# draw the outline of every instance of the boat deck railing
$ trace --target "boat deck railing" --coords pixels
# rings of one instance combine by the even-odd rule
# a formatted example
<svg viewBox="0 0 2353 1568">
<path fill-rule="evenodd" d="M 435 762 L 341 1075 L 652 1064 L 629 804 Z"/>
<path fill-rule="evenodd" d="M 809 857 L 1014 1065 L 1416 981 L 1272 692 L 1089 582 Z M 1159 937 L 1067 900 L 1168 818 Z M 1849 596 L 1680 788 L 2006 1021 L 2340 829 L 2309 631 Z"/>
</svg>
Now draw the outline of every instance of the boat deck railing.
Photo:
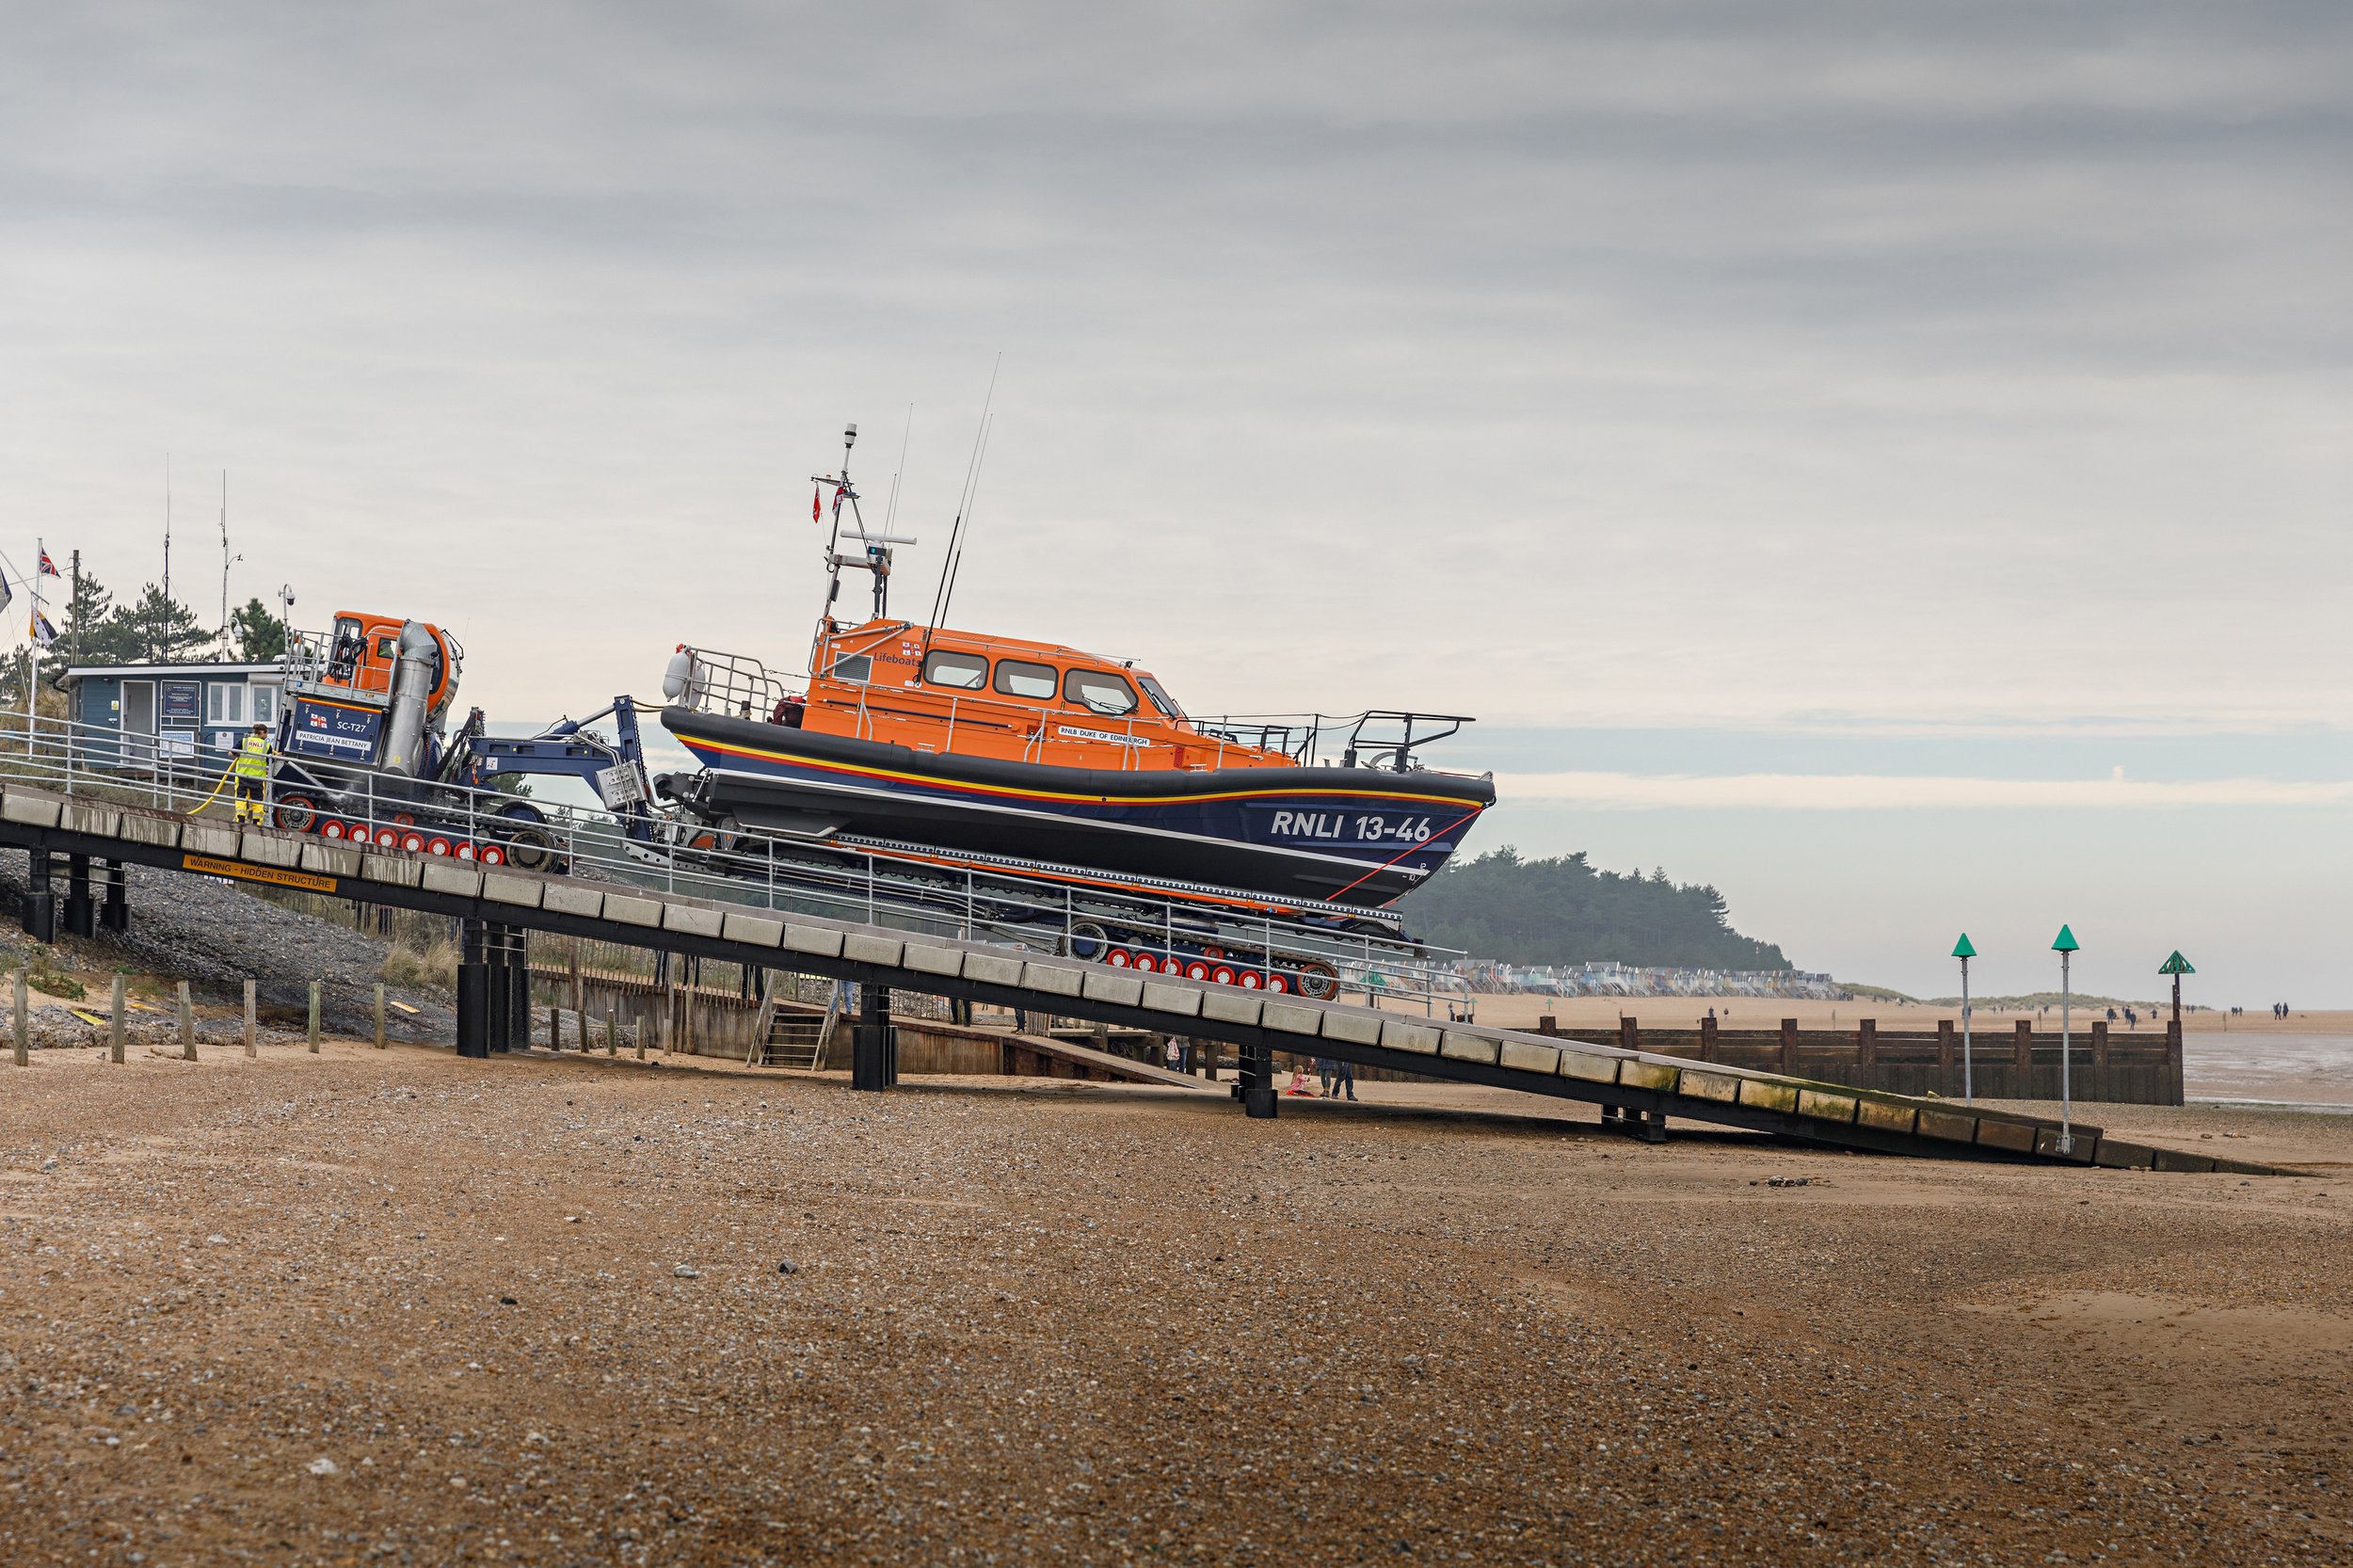
<svg viewBox="0 0 2353 1568">
<path fill-rule="evenodd" d="M 1407 772 L 1421 765 L 1412 757 L 1416 748 L 1448 738 L 1474 720 L 1470 716 L 1400 711 L 1371 710 L 1346 715 L 1308 714 L 1233 715 L 1194 718 L 1195 729 L 1228 744 L 1284 754 L 1302 765 L 1332 765 Z"/>
</svg>

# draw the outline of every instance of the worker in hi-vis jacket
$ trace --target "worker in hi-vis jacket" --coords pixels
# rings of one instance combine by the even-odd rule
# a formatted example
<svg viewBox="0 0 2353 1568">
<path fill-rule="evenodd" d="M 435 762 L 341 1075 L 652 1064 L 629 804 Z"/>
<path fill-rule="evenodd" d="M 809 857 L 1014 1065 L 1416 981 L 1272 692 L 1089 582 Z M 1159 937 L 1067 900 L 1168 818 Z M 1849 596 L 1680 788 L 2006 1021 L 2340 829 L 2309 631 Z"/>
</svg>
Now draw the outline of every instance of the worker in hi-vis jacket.
<svg viewBox="0 0 2353 1568">
<path fill-rule="evenodd" d="M 236 821 L 266 825 L 265 796 L 268 767 L 269 745 L 265 725 L 256 721 L 242 742 L 232 762 L 237 786 Z"/>
</svg>

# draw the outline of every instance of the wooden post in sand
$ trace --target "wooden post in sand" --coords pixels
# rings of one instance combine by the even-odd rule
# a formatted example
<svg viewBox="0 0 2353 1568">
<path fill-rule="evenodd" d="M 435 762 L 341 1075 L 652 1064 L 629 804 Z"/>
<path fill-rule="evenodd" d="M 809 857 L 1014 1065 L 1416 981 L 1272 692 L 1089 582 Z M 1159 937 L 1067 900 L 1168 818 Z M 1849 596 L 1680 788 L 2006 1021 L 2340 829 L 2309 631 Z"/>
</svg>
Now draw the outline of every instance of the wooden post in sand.
<svg viewBox="0 0 2353 1568">
<path fill-rule="evenodd" d="M 314 980 L 309 984 L 307 1031 L 308 1049 L 311 1054 L 320 1054 L 321 984 Z"/>
<path fill-rule="evenodd" d="M 14 973 L 13 1041 L 15 1065 L 24 1066 L 29 1064 L 29 974 L 26 968 L 18 968 Z"/>
<path fill-rule="evenodd" d="M 257 983 L 248 979 L 243 984 L 244 1020 L 244 1053 L 249 1058 L 258 1057 L 257 1001 Z"/>
<path fill-rule="evenodd" d="M 110 994 L 109 1040 L 110 1062 L 120 1065 L 125 1060 L 125 979 L 119 973 L 113 976 Z"/>
<path fill-rule="evenodd" d="M 374 985 L 373 998 L 374 1024 L 374 1048 L 379 1050 L 385 1049 L 387 1046 L 386 1009 L 386 990 L 382 983 Z"/>
<path fill-rule="evenodd" d="M 177 1001 L 180 1031 L 184 1060 L 192 1062 L 198 1059 L 192 1004 L 189 984 L 182 980 L 177 986 Z"/>
</svg>

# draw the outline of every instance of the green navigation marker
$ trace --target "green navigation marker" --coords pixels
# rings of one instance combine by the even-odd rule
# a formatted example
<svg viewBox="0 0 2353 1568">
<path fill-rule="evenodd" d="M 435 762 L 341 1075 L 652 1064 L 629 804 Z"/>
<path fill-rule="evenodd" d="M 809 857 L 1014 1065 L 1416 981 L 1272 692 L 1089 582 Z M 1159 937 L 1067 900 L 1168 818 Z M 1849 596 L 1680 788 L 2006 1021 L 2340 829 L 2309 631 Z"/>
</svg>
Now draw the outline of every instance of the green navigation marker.
<svg viewBox="0 0 2353 1568">
<path fill-rule="evenodd" d="M 2073 1155 L 2072 1120 L 2072 955 L 2081 948 L 2069 926 L 2064 921 L 2052 948 L 2062 955 L 2062 1025 L 2060 1090 L 2061 1126 L 2057 1147 L 2063 1156 Z"/>
<path fill-rule="evenodd" d="M 2171 1030 L 2177 1044 L 2181 1024 L 2182 1000 L 2181 997 L 2182 976 L 2197 972 L 2179 950 L 2175 950 L 2160 968 L 2159 974 L 2170 976 L 2172 981 L 2172 1019 Z"/>
<path fill-rule="evenodd" d="M 1969 988 L 1969 960 L 1977 953 L 1965 932 L 1961 935 L 1952 954 L 1960 960 L 1961 986 L 1963 1090 L 1964 1102 L 1974 1103 L 1974 1083 Z"/>
</svg>

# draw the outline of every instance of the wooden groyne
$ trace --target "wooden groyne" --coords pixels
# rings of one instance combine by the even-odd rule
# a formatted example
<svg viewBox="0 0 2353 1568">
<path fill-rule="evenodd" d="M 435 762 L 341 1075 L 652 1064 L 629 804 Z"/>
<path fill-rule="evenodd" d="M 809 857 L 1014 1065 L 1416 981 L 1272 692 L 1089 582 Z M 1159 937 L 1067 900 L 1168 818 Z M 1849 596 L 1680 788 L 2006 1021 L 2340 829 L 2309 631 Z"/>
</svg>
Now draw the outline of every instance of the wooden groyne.
<svg viewBox="0 0 2353 1568">
<path fill-rule="evenodd" d="M 1625 1048 L 1792 1075 L 1850 1087 L 1906 1095 L 1961 1098 L 1964 1093 L 1963 1040 L 1956 1019 L 1940 1019 L 1933 1031 L 1881 1031 L 1876 1019 L 1862 1019 L 1852 1031 L 1801 1030 L 1795 1019 L 1784 1019 L 1777 1030 L 1728 1030 L 1706 1018 L 1696 1028 L 1645 1028 L 1631 1016 L 1622 1017 L 1614 1041 Z M 2074 1032 L 2068 1073 L 2073 1098 L 2087 1102 L 2169 1105 L 2185 1104 L 2181 1025 L 2169 1022 L 2163 1031 L 2113 1032 L 2105 1019 L 2096 1019 Z M 1978 1098 L 2053 1100 L 2060 1098 L 2062 1037 L 2058 1031 L 2019 1019 L 2009 1029 L 1976 1031 L 1970 1043 L 1970 1083 Z M 1539 1021 L 1538 1033 L 1559 1035 L 1554 1017 Z"/>
</svg>

